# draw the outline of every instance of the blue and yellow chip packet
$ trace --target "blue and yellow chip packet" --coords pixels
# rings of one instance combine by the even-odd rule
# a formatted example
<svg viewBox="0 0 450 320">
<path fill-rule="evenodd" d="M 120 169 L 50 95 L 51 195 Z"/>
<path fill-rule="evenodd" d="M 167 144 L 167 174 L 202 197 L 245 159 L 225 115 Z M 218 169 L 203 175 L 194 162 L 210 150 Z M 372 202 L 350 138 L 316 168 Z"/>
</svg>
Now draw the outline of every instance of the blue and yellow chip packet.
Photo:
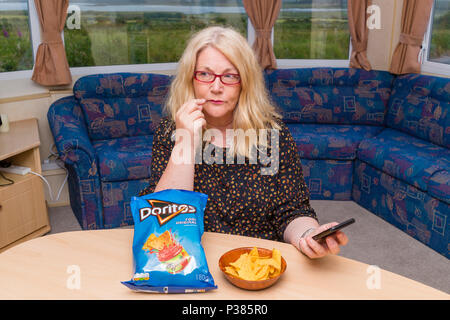
<svg viewBox="0 0 450 320">
<path fill-rule="evenodd" d="M 202 193 L 176 189 L 169 189 L 138 197 L 131 197 L 131 207 L 134 223 L 133 254 L 135 266 L 135 273 L 130 281 L 121 282 L 126 286 L 135 291 L 170 293 L 186 293 L 203 292 L 217 288 L 210 273 L 201 240 L 204 230 L 204 212 L 208 196 Z"/>
</svg>

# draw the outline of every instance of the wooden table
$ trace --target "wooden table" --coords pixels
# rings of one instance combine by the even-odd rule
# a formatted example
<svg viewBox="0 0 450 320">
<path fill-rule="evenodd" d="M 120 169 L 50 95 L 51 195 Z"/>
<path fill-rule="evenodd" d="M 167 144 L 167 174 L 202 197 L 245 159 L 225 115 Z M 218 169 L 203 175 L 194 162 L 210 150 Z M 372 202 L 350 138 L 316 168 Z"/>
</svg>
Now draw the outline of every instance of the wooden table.
<svg viewBox="0 0 450 320">
<path fill-rule="evenodd" d="M 317 260 L 311 260 L 301 254 L 290 244 L 254 238 L 205 232 L 202 240 L 211 274 L 219 288 L 205 293 L 172 295 L 151 293 L 138 293 L 130 290 L 119 282 L 131 279 L 134 270 L 132 251 L 133 229 L 113 229 L 109 230 L 81 231 L 54 234 L 34 239 L 18 245 L 0 254 L 0 299 L 184 299 L 259 300 L 352 299 L 450 299 L 448 294 L 407 278 L 384 270 L 380 270 L 380 288 L 369 289 L 374 274 L 367 264 L 338 256 L 330 256 Z M 218 260 L 223 253 L 233 248 L 242 246 L 258 246 L 270 249 L 278 247 L 287 263 L 287 270 L 277 283 L 266 289 L 258 291 L 247 291 L 236 287 L 227 281 L 219 269 Z"/>
</svg>

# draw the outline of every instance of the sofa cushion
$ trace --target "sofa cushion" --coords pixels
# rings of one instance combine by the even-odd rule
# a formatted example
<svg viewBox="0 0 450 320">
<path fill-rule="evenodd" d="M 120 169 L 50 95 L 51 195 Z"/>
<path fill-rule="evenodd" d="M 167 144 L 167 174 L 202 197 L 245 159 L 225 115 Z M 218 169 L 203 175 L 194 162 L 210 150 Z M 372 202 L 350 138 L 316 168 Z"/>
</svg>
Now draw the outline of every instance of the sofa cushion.
<svg viewBox="0 0 450 320">
<path fill-rule="evenodd" d="M 354 160 L 356 157 L 356 153 L 358 146 L 362 139 L 372 137 L 379 133 L 384 128 L 375 126 L 343 125 L 309 124 L 287 124 L 296 144 L 301 158 L 306 159 L 320 159 L 343 160 Z"/>
<path fill-rule="evenodd" d="M 449 79 L 432 76 L 413 74 L 398 76 L 394 82 L 392 94 L 390 98 L 386 122 L 387 126 L 393 128 L 397 129 L 412 135 L 445 147 L 450 148 L 450 83 Z"/>
<path fill-rule="evenodd" d="M 364 162 L 362 162 L 357 159 L 355 165 L 352 194 L 353 200 L 357 203 L 391 224 L 404 231 L 413 237 L 450 259 L 449 241 L 450 227 L 450 206 L 444 202 L 438 200 L 434 198 L 428 193 L 424 192 L 405 182 L 379 170 Z"/>
<path fill-rule="evenodd" d="M 281 69 L 266 71 L 265 78 L 267 88 L 274 102 L 278 105 L 286 123 L 319 123 L 383 125 L 386 109 L 390 94 L 393 76 L 386 71 L 366 71 L 362 69 L 342 68 L 303 68 L 301 69 Z"/>
<path fill-rule="evenodd" d="M 360 144 L 357 154 L 357 158 L 392 176 L 410 184 L 424 191 L 428 191 L 428 183 L 431 176 L 436 172 L 442 170 L 448 170 L 450 167 L 450 150 L 436 145 L 429 142 L 392 129 L 387 128 L 375 137 L 363 140 Z"/>
<path fill-rule="evenodd" d="M 138 180 L 117 181 L 111 182 L 101 182 L 101 187 L 104 223 L 104 228 L 115 228 L 133 224 L 133 220 L 130 203 L 133 196 L 138 196 L 140 191 L 148 186 L 148 179 L 140 179 Z"/>
<path fill-rule="evenodd" d="M 310 199 L 315 200 L 351 200 L 351 194 L 353 179 L 353 165 L 354 161 L 350 160 L 317 160 L 301 159 L 302 170 L 305 182 L 308 187 L 308 190 L 310 194 Z"/>
<path fill-rule="evenodd" d="M 108 140 L 98 140 L 92 143 L 98 157 L 100 180 L 105 181 L 113 182 L 111 181 L 133 180 L 146 178 L 150 178 L 150 168 L 152 151 L 153 135 L 144 136 L 128 137 Z"/>
<path fill-rule="evenodd" d="M 99 140 L 132 136 L 153 134 L 161 118 L 162 112 L 162 106 L 167 95 L 171 78 L 167 75 L 153 74 L 117 73 L 113 74 L 101 74 L 85 76 L 77 80 L 73 87 L 74 94 L 82 109 L 86 120 L 89 135 L 92 140 Z"/>
<path fill-rule="evenodd" d="M 442 170 L 433 174 L 429 180 L 428 187 L 428 192 L 431 196 L 449 204 L 450 204 L 450 170 Z"/>
</svg>

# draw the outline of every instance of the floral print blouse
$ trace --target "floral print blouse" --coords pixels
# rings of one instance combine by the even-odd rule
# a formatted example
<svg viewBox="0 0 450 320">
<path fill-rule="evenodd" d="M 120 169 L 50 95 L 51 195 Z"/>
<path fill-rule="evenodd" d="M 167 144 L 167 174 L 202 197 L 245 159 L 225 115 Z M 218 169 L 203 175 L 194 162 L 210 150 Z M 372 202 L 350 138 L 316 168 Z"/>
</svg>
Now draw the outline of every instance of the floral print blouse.
<svg viewBox="0 0 450 320">
<path fill-rule="evenodd" d="M 208 199 L 204 215 L 204 226 L 206 231 L 235 234 L 279 241 L 283 241 L 284 230 L 291 221 L 299 217 L 305 216 L 317 219 L 316 215 L 309 202 L 309 192 L 303 178 L 300 159 L 296 145 L 287 127 L 283 122 L 279 121 L 281 128 L 278 135 L 278 167 L 272 170 L 271 174 L 262 174 L 261 169 L 270 166 L 266 161 L 266 166 L 259 162 L 249 161 L 247 157 L 245 163 L 226 160 L 226 153 L 228 149 L 214 146 L 212 155 L 222 157 L 224 163 L 207 163 L 203 161 L 195 164 L 194 183 L 194 191 L 208 194 Z M 149 181 L 149 186 L 140 192 L 140 196 L 153 192 L 166 167 L 175 143 L 172 138 L 175 128 L 175 123 L 167 117 L 162 119 L 154 135 L 152 154 L 151 175 Z M 277 150 L 269 147 L 268 156 L 270 150 Z"/>
</svg>

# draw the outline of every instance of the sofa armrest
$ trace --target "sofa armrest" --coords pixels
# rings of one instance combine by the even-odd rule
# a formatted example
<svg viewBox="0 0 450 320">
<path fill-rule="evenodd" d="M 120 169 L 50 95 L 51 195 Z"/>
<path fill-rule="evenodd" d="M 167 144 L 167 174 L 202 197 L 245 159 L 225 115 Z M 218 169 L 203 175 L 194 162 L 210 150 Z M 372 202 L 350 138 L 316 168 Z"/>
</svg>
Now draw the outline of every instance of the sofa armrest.
<svg viewBox="0 0 450 320">
<path fill-rule="evenodd" d="M 50 107 L 47 116 L 51 130 L 53 134 L 56 147 L 61 158 L 64 162 L 73 165 L 87 158 L 91 164 L 95 164 L 95 168 L 97 163 L 94 149 L 88 134 L 81 108 L 73 96 L 69 96 L 60 99 L 54 102 Z M 91 176 L 97 173 L 90 172 Z"/>
<path fill-rule="evenodd" d="M 98 168 L 98 162 L 96 154 L 89 137 L 82 111 L 74 96 L 67 96 L 56 101 L 50 106 L 47 116 L 49 123 L 59 155 L 64 162 L 70 174 L 69 179 L 69 183 L 74 190 L 71 196 L 71 203 L 75 213 L 83 229 L 94 229 L 103 228 L 103 209 L 101 193 L 101 183 Z"/>
</svg>

